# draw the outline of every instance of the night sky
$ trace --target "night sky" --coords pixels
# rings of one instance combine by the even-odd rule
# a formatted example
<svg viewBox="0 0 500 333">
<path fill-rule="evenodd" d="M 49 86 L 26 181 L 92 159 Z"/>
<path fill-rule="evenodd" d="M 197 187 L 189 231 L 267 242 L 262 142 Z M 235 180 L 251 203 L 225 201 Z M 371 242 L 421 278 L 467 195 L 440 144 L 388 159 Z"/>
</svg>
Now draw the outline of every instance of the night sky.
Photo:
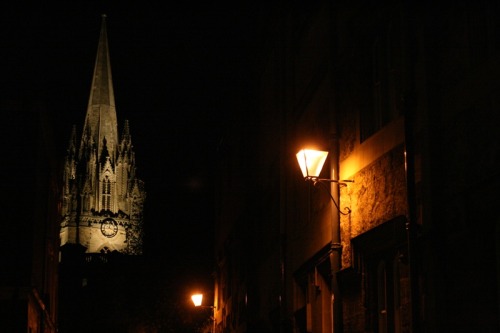
<svg viewBox="0 0 500 333">
<path fill-rule="evenodd" d="M 98 5 L 95 1 L 65 1 L 57 5 L 44 2 L 24 7 L 22 3 L 3 4 L 0 11 L 2 66 L 1 84 L 4 98 L 40 102 L 53 120 L 58 153 L 64 156 L 73 123 L 80 138 L 87 106 L 101 22 L 101 14 L 107 14 L 107 28 L 118 121 L 120 134 L 125 119 L 129 120 L 139 177 L 145 181 L 147 195 L 146 212 L 146 238 L 145 251 L 158 267 L 183 275 L 193 274 L 198 279 L 209 279 L 213 265 L 213 193 L 214 161 L 219 143 L 224 137 L 225 130 L 239 110 L 233 107 L 234 102 L 249 98 L 253 80 L 251 64 L 260 46 L 257 25 L 258 9 L 256 4 L 201 2 L 161 2 L 155 4 L 131 1 L 104 2 Z"/>
</svg>

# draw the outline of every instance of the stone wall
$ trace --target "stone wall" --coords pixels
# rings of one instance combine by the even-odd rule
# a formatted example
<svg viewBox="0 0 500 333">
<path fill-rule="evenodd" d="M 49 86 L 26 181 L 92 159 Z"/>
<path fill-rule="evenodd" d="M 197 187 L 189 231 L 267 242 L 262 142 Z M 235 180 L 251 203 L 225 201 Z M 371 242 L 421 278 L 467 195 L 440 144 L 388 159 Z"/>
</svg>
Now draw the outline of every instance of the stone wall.
<svg viewBox="0 0 500 333">
<path fill-rule="evenodd" d="M 350 183 L 346 186 L 341 187 L 340 202 L 340 207 L 350 207 L 351 214 L 341 216 L 341 239 L 343 248 L 342 259 L 342 268 L 351 267 L 352 256 L 351 239 L 395 217 L 406 214 L 406 189 L 404 159 L 404 147 L 401 145 L 396 147 L 354 175 L 354 183 Z"/>
</svg>

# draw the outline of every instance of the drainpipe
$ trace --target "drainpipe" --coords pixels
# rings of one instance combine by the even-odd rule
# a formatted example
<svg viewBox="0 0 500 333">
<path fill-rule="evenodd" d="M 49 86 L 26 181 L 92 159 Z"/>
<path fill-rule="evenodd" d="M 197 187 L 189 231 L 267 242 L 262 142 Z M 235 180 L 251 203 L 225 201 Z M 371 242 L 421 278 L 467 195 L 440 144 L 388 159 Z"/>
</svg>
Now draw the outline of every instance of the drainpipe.
<svg viewBox="0 0 500 333">
<path fill-rule="evenodd" d="M 342 301 L 337 278 L 337 274 L 340 270 L 341 266 L 341 254 L 342 250 L 340 222 L 340 214 L 338 210 L 332 202 L 330 202 L 332 211 L 331 228 L 332 233 L 331 238 L 331 245 L 330 258 L 332 278 L 331 280 L 332 296 L 332 316 L 333 320 L 332 327 L 332 332 L 342 332 Z M 331 136 L 330 149 L 330 179 L 337 180 L 339 179 L 339 143 L 337 133 L 338 132 L 334 129 Z M 339 184 L 331 182 L 331 194 L 334 201 L 340 204 Z"/>
<path fill-rule="evenodd" d="M 406 42 L 403 46 L 403 57 L 408 63 L 404 65 L 406 86 L 405 98 L 403 102 L 404 118 L 404 155 L 407 197 L 407 220 L 406 225 L 410 291 L 411 323 L 411 332 L 415 333 L 420 332 L 420 307 L 418 258 L 417 239 L 417 208 L 415 178 L 415 128 L 416 98 L 415 75 L 416 54 L 415 43 Z M 405 2 L 404 12 L 405 20 L 408 24 L 403 27 L 405 29 L 404 34 L 408 37 L 404 40 L 409 40 L 416 37 L 415 25 L 414 27 L 416 9 L 411 2 Z"/>
<path fill-rule="evenodd" d="M 418 266 L 416 246 L 417 236 L 417 214 L 415 180 L 415 162 L 414 141 L 413 137 L 414 133 L 414 125 L 413 112 L 407 109 L 412 106 L 406 106 L 405 117 L 405 165 L 408 213 L 406 225 L 408 254 L 410 293 L 411 315 L 411 332 L 419 332 L 419 305 Z"/>
</svg>

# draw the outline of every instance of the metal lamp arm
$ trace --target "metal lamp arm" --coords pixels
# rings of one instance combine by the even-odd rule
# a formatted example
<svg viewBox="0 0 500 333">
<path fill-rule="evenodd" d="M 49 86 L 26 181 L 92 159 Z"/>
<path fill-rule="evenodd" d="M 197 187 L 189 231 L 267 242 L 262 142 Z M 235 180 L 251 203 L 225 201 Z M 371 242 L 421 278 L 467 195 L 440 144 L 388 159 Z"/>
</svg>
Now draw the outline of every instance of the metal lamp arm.
<svg viewBox="0 0 500 333">
<path fill-rule="evenodd" d="M 341 184 L 348 183 L 352 183 L 355 181 L 353 180 L 337 180 L 321 178 L 308 176 L 304 179 L 313 181 L 313 183 L 322 182 L 338 183 Z"/>
<path fill-rule="evenodd" d="M 355 182 L 352 180 L 333 180 L 329 179 L 311 178 L 312 181 L 313 179 L 313 183 L 316 187 L 316 183 L 317 184 L 323 185 L 326 191 L 329 194 L 330 198 L 340 214 L 344 215 L 348 215 L 352 212 L 350 208 L 345 206 L 344 210 L 348 211 L 346 212 L 342 211 L 329 190 L 326 186 L 325 182 L 330 182 L 337 183 L 340 185 L 344 184 L 346 182 Z"/>
</svg>

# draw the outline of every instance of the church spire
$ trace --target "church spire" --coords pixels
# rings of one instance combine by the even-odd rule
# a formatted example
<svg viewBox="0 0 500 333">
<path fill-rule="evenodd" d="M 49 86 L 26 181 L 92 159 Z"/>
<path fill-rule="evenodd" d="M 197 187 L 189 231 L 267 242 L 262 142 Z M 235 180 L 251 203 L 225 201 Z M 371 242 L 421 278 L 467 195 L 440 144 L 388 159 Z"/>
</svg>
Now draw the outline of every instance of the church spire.
<svg viewBox="0 0 500 333">
<path fill-rule="evenodd" d="M 85 123 L 83 132 L 84 137 L 88 132 L 97 146 L 97 152 L 99 157 L 106 145 L 112 159 L 113 159 L 118 142 L 117 121 L 114 95 L 109 54 L 106 26 L 106 15 L 102 15 L 101 29 L 92 82 Z M 82 140 L 82 144 L 88 140 Z"/>
<path fill-rule="evenodd" d="M 64 181 L 63 203 L 61 211 L 63 217 L 60 234 L 61 240 L 61 248 L 70 250 L 73 244 L 80 244 L 88 254 L 101 254 L 116 251 L 125 254 L 141 254 L 143 237 L 143 211 L 146 194 L 141 180 L 137 179 L 135 160 L 128 121 L 125 121 L 122 137 L 118 137 L 117 115 L 113 91 L 106 27 L 106 16 L 103 15 L 89 100 L 79 150 L 76 150 L 76 132 L 74 128 L 70 139 L 63 177 Z M 140 184 L 139 188 L 133 184 Z"/>
</svg>

